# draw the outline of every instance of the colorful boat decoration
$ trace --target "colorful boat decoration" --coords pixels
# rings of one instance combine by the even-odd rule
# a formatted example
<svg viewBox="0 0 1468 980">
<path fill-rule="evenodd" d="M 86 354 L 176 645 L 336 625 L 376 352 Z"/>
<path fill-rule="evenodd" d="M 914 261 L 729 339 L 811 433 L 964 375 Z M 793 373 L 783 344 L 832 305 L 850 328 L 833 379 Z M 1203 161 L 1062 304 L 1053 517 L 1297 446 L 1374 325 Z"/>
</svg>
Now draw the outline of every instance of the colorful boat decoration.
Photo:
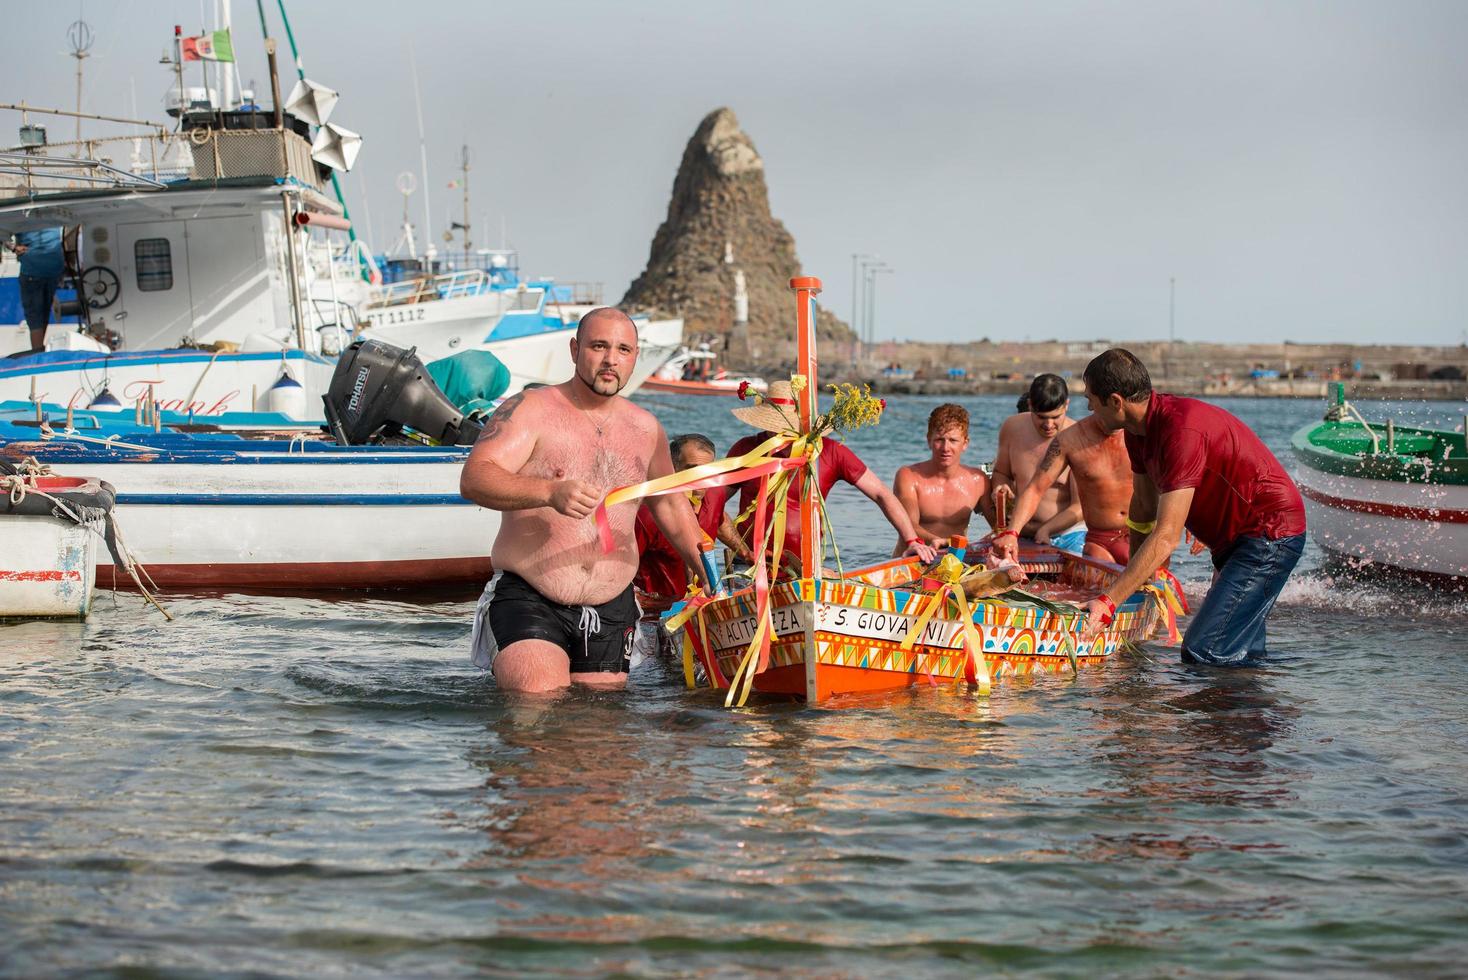
<svg viewBox="0 0 1468 980">
<path fill-rule="evenodd" d="M 1103 664 L 1122 646 L 1147 640 L 1172 619 L 1170 582 L 1161 581 L 1121 603 L 1111 626 L 1092 637 L 1083 636 L 1080 603 L 1104 589 L 1120 570 L 1118 566 L 1048 548 L 1027 552 L 1021 565 L 1030 577 L 1021 591 L 961 604 L 953 593 L 923 587 L 924 567 L 915 559 L 900 559 L 849 572 L 844 577 L 780 582 L 771 589 L 770 613 L 774 629 L 767 665 L 752 676 L 753 691 L 820 701 L 836 696 L 969 681 L 985 692 L 991 682 L 1007 677 L 1058 673 Z M 701 625 L 690 617 L 681 623 L 685 654 L 717 689 L 731 689 L 742 667 L 758 619 L 753 588 L 704 604 Z"/>
<path fill-rule="evenodd" d="M 748 455 L 714 462 L 609 494 L 598 514 L 605 549 L 612 545 L 605 509 L 648 496 L 758 479 L 761 487 L 751 513 L 756 554 L 752 586 L 730 594 L 694 592 L 663 621 L 668 630 L 682 634 L 685 679 L 692 687 L 698 663 L 713 686 L 727 690 L 726 705 L 744 704 L 751 691 L 800 697 L 813 703 L 833 696 L 904 688 L 912 684 L 968 681 L 987 694 L 995 677 L 1055 671 L 1102 663 L 1123 644 L 1145 641 L 1163 622 L 1176 637 L 1176 613 L 1183 611 L 1181 591 L 1167 573 L 1121 603 L 1110 623 L 1089 624 L 1081 605 L 1113 581 L 1120 567 L 1051 549 L 1028 553 L 1020 568 L 966 565 L 955 549 L 928 568 L 917 558 L 899 559 L 843 574 L 834 543 L 823 530 L 826 510 L 819 494 L 806 493 L 825 434 L 876 423 L 886 404 L 849 385 L 836 386 L 833 406 L 824 416 L 816 413 L 815 299 L 820 280 L 801 276 L 790 281 L 797 295 L 797 374 L 792 377 L 793 402 L 759 398 L 789 424 Z M 787 520 L 799 520 L 800 533 L 799 576 L 780 580 L 781 550 Z M 786 514 L 791 481 L 797 481 L 798 516 Z M 834 574 L 825 564 L 828 543 L 837 561 Z"/>
<path fill-rule="evenodd" d="M 1324 421 L 1300 428 L 1291 439 L 1300 465 L 1295 478 L 1305 499 L 1312 537 L 1324 551 L 1355 564 L 1385 567 L 1417 574 L 1468 579 L 1468 452 L 1462 432 L 1367 422 L 1344 398 L 1343 385 L 1336 384 Z"/>
</svg>

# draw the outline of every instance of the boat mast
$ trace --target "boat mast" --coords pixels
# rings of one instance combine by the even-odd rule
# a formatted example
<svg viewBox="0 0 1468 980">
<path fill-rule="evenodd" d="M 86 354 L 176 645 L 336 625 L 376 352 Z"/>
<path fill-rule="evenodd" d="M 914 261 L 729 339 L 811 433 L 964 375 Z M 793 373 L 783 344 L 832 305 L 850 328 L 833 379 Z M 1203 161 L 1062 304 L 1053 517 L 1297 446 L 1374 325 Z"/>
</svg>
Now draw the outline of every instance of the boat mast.
<svg viewBox="0 0 1468 980">
<path fill-rule="evenodd" d="M 814 277 L 792 277 L 790 285 L 797 295 L 797 372 L 805 377 L 805 386 L 797 396 L 801 432 L 809 433 L 816 415 L 818 382 L 815 327 L 816 297 L 821 292 L 821 279 Z M 800 502 L 802 577 L 819 579 L 821 570 L 821 560 L 819 514 L 811 499 L 814 488 L 806 485 L 809 474 L 803 469 L 799 477 L 801 484 L 799 496 Z"/>
<path fill-rule="evenodd" d="M 472 250 L 470 213 L 470 192 L 469 185 L 470 153 L 468 145 L 463 145 L 461 166 L 462 172 L 463 202 L 463 215 L 462 232 L 463 250 L 466 255 Z"/>
<path fill-rule="evenodd" d="M 817 679 L 818 659 L 815 641 L 815 608 L 820 595 L 823 552 L 819 509 L 812 498 L 820 489 L 811 481 L 812 469 L 803 466 L 798 472 L 799 498 L 801 578 L 811 582 L 812 593 L 805 603 L 804 655 L 807 704 L 818 700 L 819 688 Z M 804 388 L 796 394 L 800 428 L 803 433 L 810 433 L 816 416 L 818 383 L 815 327 L 816 321 L 816 296 L 821 292 L 821 279 L 803 276 L 790 279 L 790 286 L 797 294 L 797 372 L 805 378 Z"/>
<path fill-rule="evenodd" d="M 431 230 L 431 211 L 424 127 L 419 84 L 414 46 L 410 43 L 409 49 L 411 73 L 412 77 L 419 135 L 420 161 L 420 175 L 424 190 L 424 207 L 425 223 L 424 228 L 425 256 L 431 263 L 435 250 Z"/>
<path fill-rule="evenodd" d="M 284 0 L 278 0 L 278 6 L 298 74 L 298 79 L 304 80 L 305 76 L 303 66 L 286 11 Z M 350 223 L 350 214 L 340 184 L 337 172 L 332 170 L 330 180 L 337 200 L 342 209 L 342 218 L 349 223 L 347 233 L 351 242 L 357 241 L 355 226 Z M 257 0 L 262 29 L 268 38 L 262 0 Z"/>
</svg>

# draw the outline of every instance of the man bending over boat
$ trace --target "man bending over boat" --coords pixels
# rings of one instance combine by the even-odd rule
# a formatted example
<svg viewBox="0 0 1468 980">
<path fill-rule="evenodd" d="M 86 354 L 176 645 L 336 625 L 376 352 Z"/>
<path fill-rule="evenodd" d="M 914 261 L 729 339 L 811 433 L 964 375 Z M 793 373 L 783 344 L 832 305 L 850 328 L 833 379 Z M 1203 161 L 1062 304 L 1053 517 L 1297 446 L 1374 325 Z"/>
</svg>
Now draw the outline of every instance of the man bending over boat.
<svg viewBox="0 0 1468 980">
<path fill-rule="evenodd" d="M 1018 493 L 1033 480 L 1051 442 L 1060 432 L 1076 424 L 1068 416 L 1068 389 L 1064 380 L 1055 374 L 1042 374 L 1033 379 L 1029 391 L 1021 400 L 1026 407 L 1004 421 L 1000 429 L 990 497 L 984 503 L 983 514 L 993 525 L 1001 499 L 1007 499 L 1006 509 L 1010 509 Z M 1041 493 L 1033 513 L 1022 526 L 1010 517 L 1005 526 L 1013 526 L 1021 537 L 1069 551 L 1081 552 L 1087 531 L 1082 521 L 1082 507 L 1075 493 L 1068 468 L 1063 468 L 1048 488 Z"/>
<path fill-rule="evenodd" d="M 995 534 L 995 549 L 1002 557 L 1017 558 L 1019 528 L 1029 528 L 1047 492 L 1069 467 L 1071 493 L 1078 501 L 1086 524 L 1083 555 L 1125 565 L 1131 554 L 1126 521 L 1132 495 L 1132 475 L 1123 433 L 1106 429 L 1097 415 L 1093 414 L 1058 432 L 1049 442 L 1037 468 L 1016 499 L 1009 530 Z"/>
<path fill-rule="evenodd" d="M 892 492 L 850 449 L 834 438 L 822 439 L 822 450 L 817 462 L 818 489 L 824 499 L 838 482 L 850 483 L 876 503 L 898 534 L 907 554 L 915 554 L 927 564 L 936 558 L 936 550 L 920 537 L 903 506 Z M 735 441 L 727 456 L 736 457 L 749 453 L 777 432 L 798 428 L 795 394 L 789 381 L 772 381 L 766 395 L 758 405 L 733 409 L 732 414 L 742 422 L 762 431 Z M 800 553 L 800 529 L 797 515 L 799 504 L 799 481 L 791 481 L 788 496 L 787 512 L 791 518 L 787 524 L 783 554 L 789 561 L 798 561 Z M 747 481 L 741 485 L 738 514 L 751 510 L 758 493 L 758 481 Z M 740 534 L 751 548 L 759 547 L 752 542 L 754 519 L 752 515 L 740 525 Z M 788 456 L 788 446 L 776 455 Z M 772 520 L 772 512 L 765 520 Z"/>
<path fill-rule="evenodd" d="M 1198 400 L 1154 392 L 1146 368 L 1128 350 L 1111 348 L 1091 361 L 1085 372 L 1089 403 L 1103 429 L 1123 434 L 1135 480 L 1128 521 L 1133 543 L 1132 559 L 1111 586 L 1088 605 L 1088 620 L 1093 631 L 1111 620 L 1117 603 L 1147 583 L 1177 546 L 1185 528 L 1211 550 L 1217 574 L 1207 596 L 1184 634 L 1181 657 L 1186 662 L 1219 665 L 1242 665 L 1266 652 L 1266 619 L 1305 546 L 1305 512 L 1300 492 L 1277 459 L 1247 425 L 1225 410 Z"/>
<path fill-rule="evenodd" d="M 491 555 L 496 573 L 479 601 L 472 644 L 475 663 L 492 669 L 498 685 L 505 690 L 548 691 L 574 684 L 623 686 L 629 669 L 639 613 L 631 584 L 639 563 L 634 531 L 637 504 L 625 503 L 608 509 L 614 548 L 604 554 L 593 515 L 608 491 L 673 472 L 663 426 L 649 413 L 619 396 L 637 360 L 638 340 L 634 323 L 618 309 L 601 308 L 584 315 L 570 344 L 575 373 L 565 383 L 522 392 L 503 403 L 489 421 L 466 462 L 461 479 L 462 495 L 504 515 Z M 648 506 L 658 525 L 695 575 L 699 568 L 699 531 L 686 495 L 672 494 L 649 499 Z"/>
<path fill-rule="evenodd" d="M 967 536 L 971 517 L 985 497 L 989 480 L 982 470 L 962 464 L 961 456 L 969 444 L 969 414 L 957 404 L 942 404 L 929 413 L 927 440 L 931 453 L 930 460 L 901 467 L 894 476 L 894 492 L 907 514 L 917 536 L 937 548 L 944 548 L 952 536 Z M 899 540 L 893 555 L 902 555 L 907 549 L 907 542 Z"/>
</svg>

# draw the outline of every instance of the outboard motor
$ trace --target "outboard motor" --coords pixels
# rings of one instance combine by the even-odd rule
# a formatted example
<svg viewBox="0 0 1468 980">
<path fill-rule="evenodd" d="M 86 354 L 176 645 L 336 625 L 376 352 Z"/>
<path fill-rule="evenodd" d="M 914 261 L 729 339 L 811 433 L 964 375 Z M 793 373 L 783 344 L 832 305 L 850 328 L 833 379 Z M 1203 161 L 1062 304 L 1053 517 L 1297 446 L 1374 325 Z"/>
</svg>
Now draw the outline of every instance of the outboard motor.
<svg viewBox="0 0 1468 980">
<path fill-rule="evenodd" d="M 374 340 L 359 340 L 349 345 L 340 357 L 327 395 L 323 399 L 329 429 L 341 445 L 356 445 L 382 441 L 383 437 L 400 433 L 407 426 L 448 446 L 473 444 L 482 427 L 458 410 L 431 378 L 412 347 L 406 350 Z"/>
</svg>

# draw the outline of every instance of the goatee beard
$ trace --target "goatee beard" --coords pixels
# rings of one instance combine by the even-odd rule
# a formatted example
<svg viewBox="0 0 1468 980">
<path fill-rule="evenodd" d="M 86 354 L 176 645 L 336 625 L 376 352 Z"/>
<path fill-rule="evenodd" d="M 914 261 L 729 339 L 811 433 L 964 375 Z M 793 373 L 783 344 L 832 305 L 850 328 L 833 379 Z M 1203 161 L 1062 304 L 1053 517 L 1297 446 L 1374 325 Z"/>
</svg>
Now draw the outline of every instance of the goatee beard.
<svg viewBox="0 0 1468 980">
<path fill-rule="evenodd" d="M 615 381 L 605 380 L 597 373 L 589 382 L 582 378 L 583 383 L 596 394 L 608 397 L 616 395 L 626 386 L 619 376 Z"/>
</svg>

